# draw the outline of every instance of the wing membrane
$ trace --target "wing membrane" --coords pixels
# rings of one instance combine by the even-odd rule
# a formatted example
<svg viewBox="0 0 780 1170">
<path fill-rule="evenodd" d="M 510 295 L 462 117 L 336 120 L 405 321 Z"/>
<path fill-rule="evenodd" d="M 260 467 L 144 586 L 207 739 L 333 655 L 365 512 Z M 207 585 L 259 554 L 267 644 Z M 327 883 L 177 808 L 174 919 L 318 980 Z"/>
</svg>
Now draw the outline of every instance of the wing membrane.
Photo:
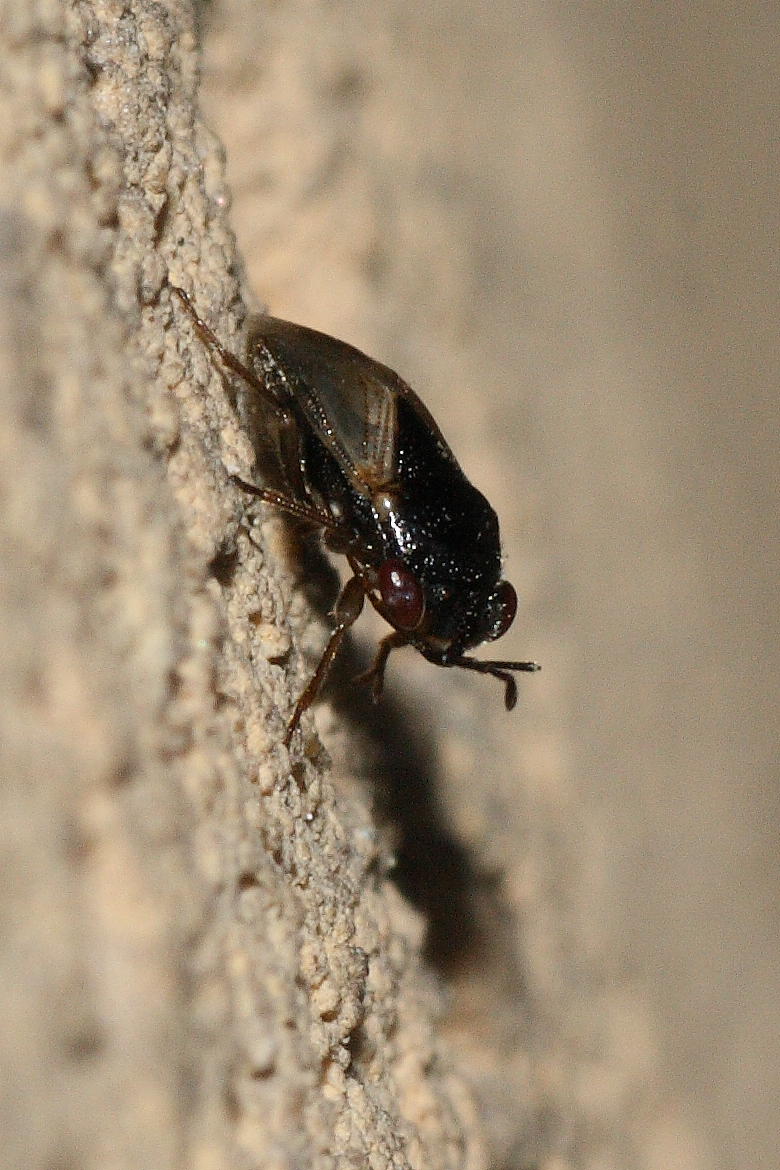
<svg viewBox="0 0 780 1170">
<path fill-rule="evenodd" d="M 258 317 L 253 320 L 249 336 L 250 353 L 269 378 L 275 393 L 296 413 L 300 412 L 334 455 L 359 490 L 370 492 L 383 485 L 391 485 L 396 470 L 397 398 L 403 396 L 434 432 L 449 458 L 453 457 L 434 420 L 410 387 L 391 370 L 346 343 L 305 327 L 269 317 Z"/>
</svg>

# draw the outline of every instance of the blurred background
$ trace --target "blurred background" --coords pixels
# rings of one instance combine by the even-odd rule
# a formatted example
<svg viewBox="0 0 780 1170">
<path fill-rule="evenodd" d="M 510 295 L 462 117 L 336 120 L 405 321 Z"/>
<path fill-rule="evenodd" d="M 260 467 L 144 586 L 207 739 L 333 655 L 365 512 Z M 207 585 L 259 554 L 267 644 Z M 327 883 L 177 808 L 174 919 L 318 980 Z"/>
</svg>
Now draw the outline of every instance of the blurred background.
<svg viewBox="0 0 780 1170">
<path fill-rule="evenodd" d="M 274 312 L 342 336 L 399 370 L 424 397 L 468 472 L 501 515 L 508 569 L 523 606 L 500 654 L 542 661 L 543 674 L 521 679 L 521 711 L 507 717 L 491 680 L 454 677 L 398 655 L 389 672 L 400 709 L 424 722 L 441 815 L 482 876 L 503 884 L 514 959 L 461 967 L 452 978 L 454 1037 L 473 1057 L 473 1082 L 486 1105 L 497 1166 L 521 1170 L 511 1110 L 520 1115 L 545 1068 L 558 1102 L 571 1092 L 581 1129 L 536 1142 L 540 1151 L 567 1146 L 573 1164 L 731 1169 L 776 1166 L 780 1139 L 780 1021 L 778 721 L 780 654 L 776 616 L 780 537 L 778 498 L 778 9 L 775 5 L 655 4 L 384 3 L 218 0 L 202 10 L 204 113 L 226 147 L 236 229 L 254 291 Z M 544 1017 L 564 1017 L 553 1051 L 573 1050 L 582 1073 L 564 1091 L 556 1080 L 567 1061 L 545 1061 Z M 518 1047 L 537 1053 L 535 1069 L 520 1067 Z"/>
</svg>

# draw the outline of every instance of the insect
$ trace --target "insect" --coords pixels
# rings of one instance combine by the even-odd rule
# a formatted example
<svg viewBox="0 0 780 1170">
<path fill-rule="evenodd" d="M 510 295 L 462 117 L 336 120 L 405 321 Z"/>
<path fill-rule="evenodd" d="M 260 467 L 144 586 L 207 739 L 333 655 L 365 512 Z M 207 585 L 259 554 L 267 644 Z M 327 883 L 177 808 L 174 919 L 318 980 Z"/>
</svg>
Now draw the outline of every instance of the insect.
<svg viewBox="0 0 780 1170">
<path fill-rule="evenodd" d="M 502 575 L 498 519 L 489 503 L 464 475 L 434 419 L 418 397 L 396 373 L 346 343 L 309 328 L 266 316 L 250 319 L 246 363 L 225 349 L 182 290 L 173 288 L 198 331 L 229 372 L 244 381 L 275 423 L 283 490 L 260 487 L 234 478 L 244 490 L 322 531 L 326 548 L 346 556 L 353 574 L 338 595 L 333 612 L 335 624 L 317 669 L 292 710 L 284 742 L 288 746 L 304 712 L 314 702 L 346 633 L 360 615 L 366 598 L 394 630 L 380 642 L 371 668 L 362 678 L 371 684 L 374 701 L 380 699 L 388 655 L 397 648 L 410 644 L 434 665 L 462 668 L 492 676 L 504 683 L 507 711 L 517 704 L 517 687 L 513 672 L 537 671 L 537 663 L 474 659 L 466 651 L 502 636 L 513 623 L 518 603 L 514 588 Z"/>
</svg>

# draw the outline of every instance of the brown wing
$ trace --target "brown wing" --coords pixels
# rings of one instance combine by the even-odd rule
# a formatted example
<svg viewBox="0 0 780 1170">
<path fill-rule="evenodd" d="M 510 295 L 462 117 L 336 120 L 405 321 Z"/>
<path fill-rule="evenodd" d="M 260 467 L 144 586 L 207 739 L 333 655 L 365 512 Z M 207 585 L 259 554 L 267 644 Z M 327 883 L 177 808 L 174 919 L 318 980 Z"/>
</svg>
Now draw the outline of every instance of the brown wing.
<svg viewBox="0 0 780 1170">
<path fill-rule="evenodd" d="M 410 387 L 390 369 L 346 343 L 314 330 L 270 317 L 257 317 L 251 322 L 249 336 L 249 356 L 270 381 L 274 392 L 317 433 L 359 490 L 370 493 L 380 486 L 392 484 L 396 469 L 397 399 L 402 395 L 436 436 L 446 457 L 455 462 L 454 457 L 430 413 Z"/>
</svg>

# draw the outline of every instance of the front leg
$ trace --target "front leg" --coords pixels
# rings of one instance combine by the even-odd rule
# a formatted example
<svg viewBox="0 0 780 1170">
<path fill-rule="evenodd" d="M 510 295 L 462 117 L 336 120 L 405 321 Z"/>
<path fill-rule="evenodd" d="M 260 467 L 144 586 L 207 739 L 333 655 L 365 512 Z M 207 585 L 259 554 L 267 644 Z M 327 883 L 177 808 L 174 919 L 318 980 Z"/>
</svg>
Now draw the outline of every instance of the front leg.
<svg viewBox="0 0 780 1170">
<path fill-rule="evenodd" d="M 315 700 L 337 653 L 346 632 L 362 613 L 365 597 L 365 586 L 362 578 L 356 575 L 347 582 L 340 593 L 334 608 L 336 623 L 314 674 L 296 704 L 288 724 L 283 743 L 288 747 L 303 714 Z"/>
<path fill-rule="evenodd" d="M 384 675 L 388 657 L 393 650 L 409 643 L 408 635 L 396 630 L 381 641 L 370 669 L 353 679 L 356 684 L 370 683 L 372 702 L 378 703 L 382 695 L 384 683 Z"/>
</svg>

